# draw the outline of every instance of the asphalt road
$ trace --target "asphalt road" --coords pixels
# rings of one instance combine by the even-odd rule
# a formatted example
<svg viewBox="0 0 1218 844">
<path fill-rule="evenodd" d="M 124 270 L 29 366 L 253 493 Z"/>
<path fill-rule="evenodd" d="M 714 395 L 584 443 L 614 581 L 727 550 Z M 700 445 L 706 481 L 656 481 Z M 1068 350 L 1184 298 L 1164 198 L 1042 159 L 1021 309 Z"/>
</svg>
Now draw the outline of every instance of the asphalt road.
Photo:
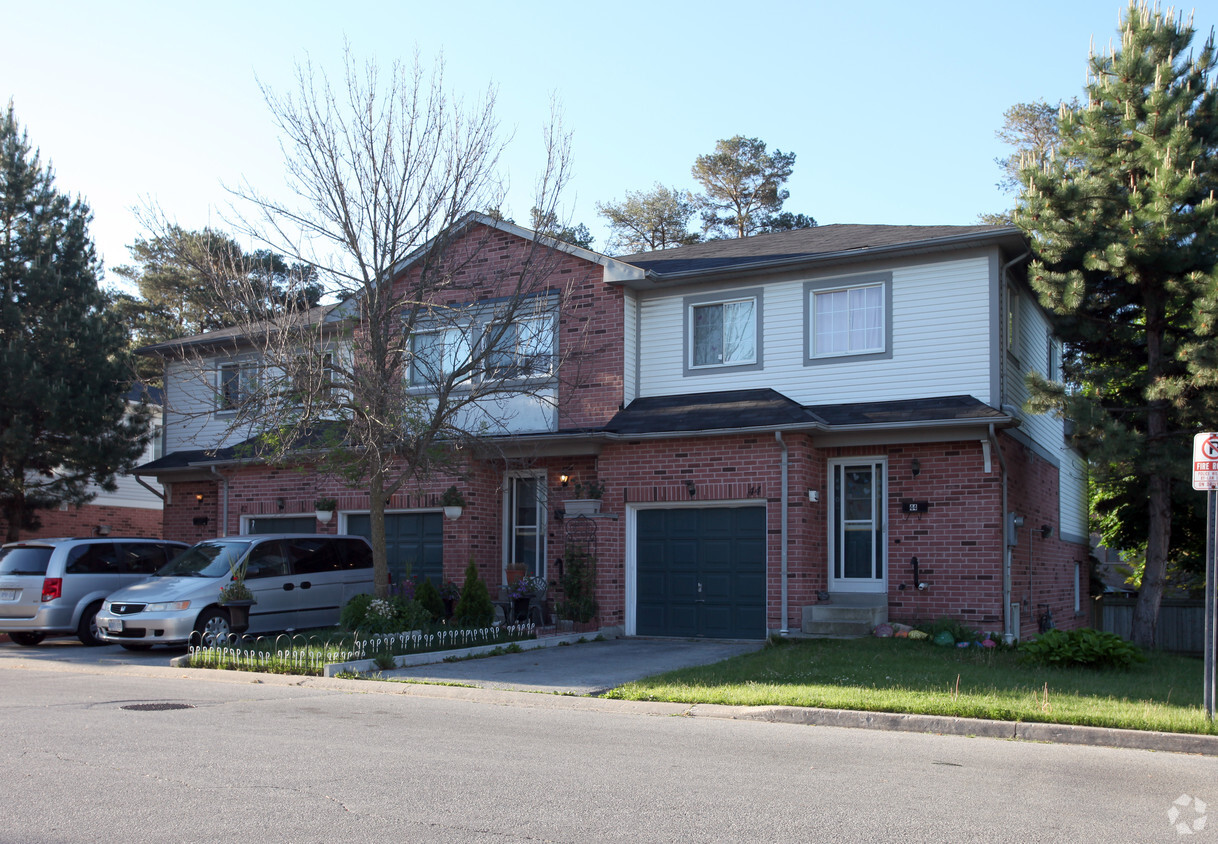
<svg viewBox="0 0 1218 844">
<path fill-rule="evenodd" d="M 1209 802 L 1218 809 L 1218 759 L 1177 754 L 691 717 L 683 706 L 428 685 L 271 677 L 132 664 L 116 665 L 0 660 L 0 754 L 5 770 L 0 829 L 2 842 L 188 842 L 258 838 L 260 842 L 409 841 L 862 841 L 877 842 L 1178 841 L 1183 837 L 1172 824 L 1209 821 Z M 1188 841 L 1218 834 L 1203 826 Z"/>
</svg>

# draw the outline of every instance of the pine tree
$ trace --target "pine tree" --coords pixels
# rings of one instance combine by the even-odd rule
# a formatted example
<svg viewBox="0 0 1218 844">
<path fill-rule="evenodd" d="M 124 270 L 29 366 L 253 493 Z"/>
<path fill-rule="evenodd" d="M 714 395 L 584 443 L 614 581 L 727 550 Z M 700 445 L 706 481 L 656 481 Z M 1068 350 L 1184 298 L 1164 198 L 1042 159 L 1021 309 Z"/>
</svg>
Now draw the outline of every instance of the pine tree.
<svg viewBox="0 0 1218 844">
<path fill-rule="evenodd" d="M 98 288 L 99 267 L 88 231 L 90 211 L 81 199 L 72 200 L 55 190 L 53 172 L 42 165 L 16 121 L 11 103 L 0 121 L 0 372 L 0 514 L 7 522 L 7 540 L 17 540 L 21 529 L 38 527 L 37 511 L 63 503 L 81 504 L 91 499 L 90 481 L 112 491 L 116 472 L 129 468 L 147 443 L 147 414 L 126 414 L 127 362 L 119 355 L 126 341 L 123 327 L 105 312 L 105 298 Z"/>
<path fill-rule="evenodd" d="M 1122 18 L 1120 46 L 1091 57 L 1086 104 L 1060 111 L 1060 152 L 1039 167 L 1030 159 L 1022 172 L 1026 184 L 1013 218 L 1031 239 L 1035 254 L 1028 276 L 1065 342 L 1065 379 L 1072 389 L 1033 378 L 1034 409 L 1059 409 L 1075 422 L 1075 442 L 1091 462 L 1098 490 L 1101 521 L 1123 508 L 1125 524 L 1136 518 L 1145 524 L 1145 566 L 1131 633 L 1136 644 L 1153 644 L 1167 561 L 1174 550 L 1173 533 L 1173 489 L 1187 482 L 1192 434 L 1218 423 L 1218 354 L 1215 350 L 1215 317 L 1218 313 L 1218 96 L 1214 84 L 1215 51 L 1213 33 L 1195 56 L 1189 52 L 1194 32 L 1191 24 L 1140 3 L 1131 3 Z"/>
</svg>

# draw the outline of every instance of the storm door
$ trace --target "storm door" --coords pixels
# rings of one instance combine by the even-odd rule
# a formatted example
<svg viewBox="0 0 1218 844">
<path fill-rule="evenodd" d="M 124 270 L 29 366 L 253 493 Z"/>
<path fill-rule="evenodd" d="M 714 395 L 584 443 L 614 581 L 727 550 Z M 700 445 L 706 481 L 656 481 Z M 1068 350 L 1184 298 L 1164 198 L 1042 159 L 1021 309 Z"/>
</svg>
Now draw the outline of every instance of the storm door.
<svg viewBox="0 0 1218 844">
<path fill-rule="evenodd" d="M 885 515 L 885 493 L 886 463 L 882 460 L 845 459 L 830 462 L 830 591 L 853 592 L 886 592 Z"/>
</svg>

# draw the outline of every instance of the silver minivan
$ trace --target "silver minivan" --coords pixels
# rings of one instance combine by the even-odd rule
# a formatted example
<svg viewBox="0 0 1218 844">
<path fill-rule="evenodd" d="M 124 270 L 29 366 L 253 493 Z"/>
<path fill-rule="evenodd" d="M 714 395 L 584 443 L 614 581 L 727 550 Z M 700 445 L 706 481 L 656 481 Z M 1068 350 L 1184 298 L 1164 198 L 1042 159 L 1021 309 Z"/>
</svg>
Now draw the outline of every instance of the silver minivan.
<svg viewBox="0 0 1218 844">
<path fill-rule="evenodd" d="M 98 537 L 94 538 L 43 538 L 7 543 L 0 547 L 0 632 L 7 634 L 14 643 L 27 646 L 36 645 L 49 635 L 75 635 L 86 645 L 103 644 L 97 633 L 95 617 L 108 594 L 146 579 L 188 546 L 184 543 L 145 538 Z"/>
<path fill-rule="evenodd" d="M 136 651 L 160 644 L 179 646 L 195 641 L 209 644 L 230 634 L 232 625 L 228 610 L 219 604 L 220 589 L 232 581 L 232 572 L 245 568 L 245 582 L 257 602 L 249 608 L 249 633 L 254 634 L 337 625 L 343 605 L 355 595 L 374 591 L 371 547 L 363 537 L 314 534 L 282 534 L 226 537 L 202 541 L 178 556 L 149 580 L 111 594 L 96 617 L 101 639 Z"/>
</svg>

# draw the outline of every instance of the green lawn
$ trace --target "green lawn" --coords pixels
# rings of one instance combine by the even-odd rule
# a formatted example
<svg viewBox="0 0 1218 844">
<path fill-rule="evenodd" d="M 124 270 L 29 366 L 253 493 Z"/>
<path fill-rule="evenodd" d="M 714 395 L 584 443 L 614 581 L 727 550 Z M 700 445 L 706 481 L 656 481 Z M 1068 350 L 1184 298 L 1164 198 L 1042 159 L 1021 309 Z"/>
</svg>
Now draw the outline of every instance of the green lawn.
<svg viewBox="0 0 1218 844">
<path fill-rule="evenodd" d="M 1126 671 L 1048 668 L 1022 665 L 1015 651 L 944 648 L 917 640 L 868 638 L 855 640 L 794 640 L 771 644 L 760 651 L 708 666 L 670 672 L 619 687 L 606 696 L 623 699 L 747 705 L 784 705 L 974 717 L 1010 721 L 1043 722 L 1176 732 L 1218 734 L 1214 724 L 1206 720 L 1202 706 L 1203 663 L 1201 659 L 1151 652 L 1148 662 Z"/>
</svg>

